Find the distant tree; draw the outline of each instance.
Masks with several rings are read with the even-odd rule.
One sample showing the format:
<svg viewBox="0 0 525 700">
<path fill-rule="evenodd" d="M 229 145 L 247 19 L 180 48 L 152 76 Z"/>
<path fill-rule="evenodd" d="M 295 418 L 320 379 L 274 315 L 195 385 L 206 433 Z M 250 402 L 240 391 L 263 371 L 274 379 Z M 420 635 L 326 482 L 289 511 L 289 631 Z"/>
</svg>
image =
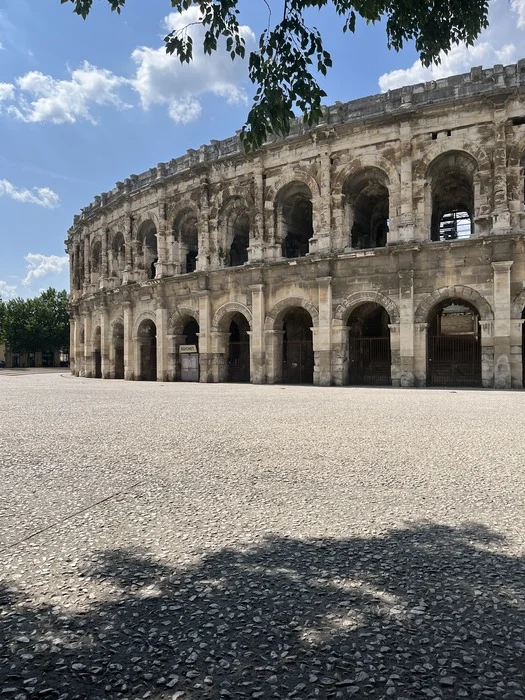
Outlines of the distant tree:
<svg viewBox="0 0 525 700">
<path fill-rule="evenodd" d="M 241 135 L 246 151 L 260 148 L 270 133 L 288 135 L 295 106 L 302 112 L 305 122 L 313 126 L 322 115 L 321 100 L 327 94 L 320 88 L 313 71 L 325 75 L 332 62 L 330 54 L 324 48 L 321 33 L 314 27 L 307 27 L 303 13 L 308 9 L 332 6 L 341 18 L 343 32 L 354 32 L 358 16 L 368 23 L 386 20 L 387 47 L 397 51 L 412 40 L 424 66 L 440 61 L 440 52 L 448 52 L 454 44 L 465 43 L 471 46 L 482 29 L 488 26 L 488 0 L 282 0 L 282 11 L 277 22 L 273 24 L 270 4 L 273 0 L 261 0 L 268 6 L 268 25 L 259 38 L 258 49 L 249 54 L 249 77 L 256 87 L 255 98 Z M 219 40 L 223 39 L 232 59 L 245 56 L 245 41 L 241 33 L 239 0 L 171 0 L 171 7 L 180 14 L 194 5 L 201 11 L 200 23 L 205 29 L 203 49 L 209 55 L 217 49 Z M 193 41 L 186 28 L 170 32 L 165 38 L 167 53 L 175 54 L 183 64 L 193 59 Z M 73 3 L 75 13 L 86 19 L 92 7 L 93 0 L 59 0 L 62 4 Z M 107 0 L 112 10 L 120 13 L 127 0 Z"/>
<path fill-rule="evenodd" d="M 3 310 L 0 310 L 0 331 L 2 339 L 13 352 L 55 351 L 69 346 L 69 330 L 68 299 L 66 291 L 57 292 L 54 288 L 49 288 L 37 297 L 30 299 L 14 298 L 2 304 Z"/>
</svg>

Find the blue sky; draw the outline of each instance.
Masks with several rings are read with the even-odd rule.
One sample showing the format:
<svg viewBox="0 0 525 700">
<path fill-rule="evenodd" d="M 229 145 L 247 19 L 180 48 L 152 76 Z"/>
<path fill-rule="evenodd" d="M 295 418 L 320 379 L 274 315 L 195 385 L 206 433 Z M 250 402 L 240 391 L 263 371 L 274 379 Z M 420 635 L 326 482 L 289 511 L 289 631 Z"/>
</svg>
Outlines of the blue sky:
<svg viewBox="0 0 525 700">
<path fill-rule="evenodd" d="M 4 300 L 14 296 L 33 296 L 49 286 L 68 289 L 69 279 L 63 241 L 74 216 L 99 193 L 111 189 L 115 182 L 210 141 L 230 136 L 244 124 L 252 89 L 244 62 L 233 62 L 221 52 L 211 59 L 199 56 L 191 66 L 182 66 L 172 57 L 165 56 L 162 39 L 169 29 L 189 20 L 170 13 L 170 0 L 131 0 L 120 16 L 110 12 L 106 0 L 97 0 L 86 23 L 58 0 L 0 0 L 0 295 Z M 492 0 L 490 27 L 471 48 L 456 47 L 439 66 L 423 70 L 411 46 L 398 54 L 387 51 L 383 27 L 359 25 L 356 35 L 342 35 L 341 23 L 331 11 L 312 12 L 311 20 L 322 32 L 335 64 L 322 84 L 328 95 L 326 102 L 344 101 L 407 84 L 467 71 L 473 65 L 509 64 L 525 56 L 525 0 Z M 267 23 L 267 9 L 264 0 L 239 0 L 248 47 Z M 271 0 L 270 4 L 277 16 L 283 1 Z"/>
</svg>

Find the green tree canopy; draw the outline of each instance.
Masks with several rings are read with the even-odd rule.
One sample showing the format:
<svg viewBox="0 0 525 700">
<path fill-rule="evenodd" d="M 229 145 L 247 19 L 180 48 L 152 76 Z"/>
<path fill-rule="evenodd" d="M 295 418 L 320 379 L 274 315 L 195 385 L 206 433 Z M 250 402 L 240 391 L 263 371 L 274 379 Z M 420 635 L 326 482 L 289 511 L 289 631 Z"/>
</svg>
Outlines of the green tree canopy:
<svg viewBox="0 0 525 700">
<path fill-rule="evenodd" d="M 57 292 L 54 288 L 49 288 L 37 297 L 30 299 L 15 298 L 0 304 L 0 338 L 14 352 L 52 351 L 69 347 L 69 329 L 68 296 L 65 290 Z"/>
<path fill-rule="evenodd" d="M 282 0 L 281 20 L 273 24 L 268 0 L 259 0 L 267 4 L 269 12 L 268 27 L 262 32 L 257 49 L 249 54 L 249 77 L 256 87 L 254 100 L 241 135 L 246 150 L 255 150 L 263 144 L 269 134 L 288 135 L 295 106 L 301 111 L 306 122 L 310 125 L 317 123 L 322 113 L 320 100 L 327 95 L 320 87 L 314 73 L 325 75 L 332 62 L 329 52 L 325 50 L 320 32 L 305 23 L 305 11 L 311 8 L 323 9 L 331 4 L 340 18 L 343 32 L 354 32 L 358 16 L 369 23 L 385 20 L 387 46 L 397 51 L 412 40 L 424 66 L 439 62 L 441 51 L 448 52 L 453 45 L 463 42 L 470 46 L 488 22 L 489 0 Z M 179 14 L 194 6 L 199 7 L 204 30 L 203 51 L 209 55 L 217 49 L 219 40 L 224 40 L 232 59 L 245 57 L 245 42 L 241 34 L 240 0 L 167 0 Z M 190 62 L 193 57 L 193 41 L 187 29 L 173 31 L 165 37 L 166 51 L 177 56 L 181 62 Z M 62 4 L 73 3 L 75 13 L 86 19 L 92 7 L 93 0 L 60 0 Z M 127 0 L 107 0 L 112 10 L 120 13 Z"/>
</svg>

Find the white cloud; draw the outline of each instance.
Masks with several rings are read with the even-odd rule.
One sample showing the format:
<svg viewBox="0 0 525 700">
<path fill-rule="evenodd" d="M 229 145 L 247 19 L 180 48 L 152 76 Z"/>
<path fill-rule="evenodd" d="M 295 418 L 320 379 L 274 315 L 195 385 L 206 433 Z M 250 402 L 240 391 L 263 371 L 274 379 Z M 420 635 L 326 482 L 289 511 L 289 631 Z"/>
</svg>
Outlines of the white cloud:
<svg viewBox="0 0 525 700">
<path fill-rule="evenodd" d="M 8 107 L 8 113 L 25 122 L 75 123 L 79 118 L 96 123 L 91 111 L 92 105 L 109 105 L 121 109 L 128 106 L 121 100 L 118 91 L 127 81 L 108 70 L 98 68 L 85 61 L 80 68 L 70 72 L 71 80 L 59 80 L 38 71 L 32 71 L 16 79 L 17 93 L 17 106 Z"/>
<path fill-rule="evenodd" d="M 17 287 L 15 285 L 11 285 L 4 281 L 5 280 L 0 280 L 0 298 L 5 301 L 7 299 L 13 298 L 15 296 Z"/>
<path fill-rule="evenodd" d="M 0 102 L 14 99 L 14 94 L 15 90 L 14 85 L 9 83 L 0 83 Z"/>
<path fill-rule="evenodd" d="M 69 262 L 68 256 L 60 256 L 52 255 L 48 256 L 41 254 L 29 253 L 25 256 L 28 272 L 22 281 L 24 285 L 29 285 L 35 279 L 43 277 L 49 274 L 60 273 L 66 268 Z"/>
<path fill-rule="evenodd" d="M 138 94 L 142 108 L 146 110 L 155 105 L 165 105 L 171 118 L 182 125 L 196 120 L 202 112 L 200 98 L 207 93 L 223 99 L 231 104 L 248 102 L 242 84 L 247 80 L 247 62 L 238 58 L 232 62 L 223 42 L 211 56 L 205 55 L 202 49 L 204 30 L 199 21 L 199 8 L 193 7 L 183 13 L 173 12 L 164 18 L 164 28 L 167 32 L 188 30 L 194 41 L 194 57 L 192 63 L 181 65 L 177 57 L 167 54 L 164 46 L 153 48 L 145 46 L 137 47 L 131 55 L 137 69 L 131 77 L 119 76 L 108 70 L 97 67 L 86 61 L 77 69 L 71 70 L 69 79 L 58 79 L 38 71 L 32 71 L 18 77 L 11 83 L 0 83 L 0 102 L 12 102 L 4 109 L 10 116 L 25 122 L 74 123 L 81 119 L 96 124 L 93 106 L 109 106 L 119 109 L 130 107 L 121 97 L 122 90 L 131 87 Z M 246 42 L 247 52 L 255 47 L 255 37 L 250 27 L 242 26 L 240 32 Z"/>
<path fill-rule="evenodd" d="M 58 195 L 48 187 L 40 188 L 35 187 L 31 190 L 15 187 L 12 183 L 5 179 L 0 180 L 0 197 L 5 196 L 17 201 L 24 203 L 30 203 L 52 209 L 58 207 L 60 203 Z"/>
<path fill-rule="evenodd" d="M 407 85 L 438 79 L 469 71 L 472 66 L 490 67 L 496 64 L 508 64 L 516 61 L 522 57 L 525 38 L 525 0 L 511 0 L 509 8 L 509 0 L 495 0 L 490 4 L 489 17 L 489 27 L 481 33 L 477 41 L 470 47 L 463 45 L 456 46 L 446 55 L 441 53 L 441 63 L 424 68 L 419 60 L 407 69 L 395 70 L 380 76 L 379 81 L 380 89 L 384 92 Z"/>
<path fill-rule="evenodd" d="M 199 8 L 193 7 L 182 13 L 172 12 L 164 20 L 165 29 L 169 32 L 182 30 L 186 27 L 193 40 L 194 56 L 192 63 L 182 65 L 176 57 L 166 54 L 165 48 L 139 47 L 133 51 L 132 57 L 137 66 L 136 74 L 131 83 L 139 95 L 143 108 L 148 109 L 153 105 L 167 105 L 170 117 L 180 123 L 187 123 L 198 118 L 202 112 L 199 97 L 205 94 L 211 94 L 226 99 L 229 104 L 247 102 L 247 96 L 241 85 L 247 78 L 246 62 L 239 59 L 232 61 L 224 46 L 220 46 L 212 56 L 205 55 L 201 48 L 204 34 L 204 30 L 199 22 Z M 243 26 L 240 31 L 246 42 L 247 51 L 255 45 L 255 36 L 249 27 Z"/>
</svg>

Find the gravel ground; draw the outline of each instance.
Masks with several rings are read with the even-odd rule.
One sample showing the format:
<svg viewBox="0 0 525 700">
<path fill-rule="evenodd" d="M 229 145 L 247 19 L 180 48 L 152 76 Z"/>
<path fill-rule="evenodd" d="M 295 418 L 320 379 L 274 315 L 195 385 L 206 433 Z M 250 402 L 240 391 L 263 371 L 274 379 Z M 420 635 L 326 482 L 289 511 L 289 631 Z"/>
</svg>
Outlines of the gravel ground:
<svg viewBox="0 0 525 700">
<path fill-rule="evenodd" d="M 256 698 L 525 698 L 525 394 L 499 392 L 138 383 L 78 379 L 63 373 L 32 374 L 0 373 L 0 694 L 8 698 L 147 698 L 173 700 Z"/>
</svg>

